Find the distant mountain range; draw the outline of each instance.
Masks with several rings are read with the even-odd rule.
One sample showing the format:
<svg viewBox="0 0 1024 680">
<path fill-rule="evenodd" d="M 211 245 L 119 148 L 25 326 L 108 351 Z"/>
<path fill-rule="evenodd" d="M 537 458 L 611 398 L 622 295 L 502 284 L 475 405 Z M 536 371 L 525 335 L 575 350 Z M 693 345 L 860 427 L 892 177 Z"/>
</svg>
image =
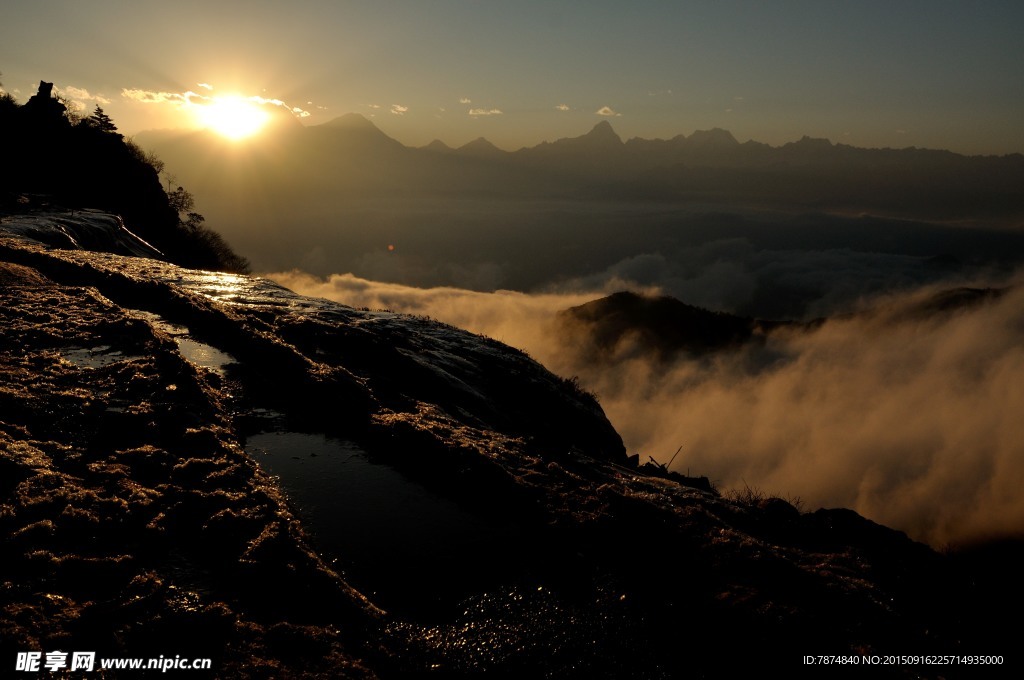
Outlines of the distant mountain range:
<svg viewBox="0 0 1024 680">
<path fill-rule="evenodd" d="M 275 200 L 310 201 L 325 194 L 364 198 L 370 196 L 512 197 L 706 202 L 875 214 L 927 220 L 972 220 L 1017 225 L 1024 219 L 1024 155 L 964 156 L 947 151 L 920 149 L 864 149 L 808 137 L 777 147 L 753 141 L 739 143 L 730 132 L 718 128 L 665 139 L 622 139 L 605 120 L 583 135 L 549 142 L 511 152 L 501 150 L 482 137 L 455 149 L 438 140 L 419 148 L 405 147 L 358 114 L 348 114 L 318 126 L 281 125 L 241 145 L 228 143 L 207 132 L 150 131 L 138 134 L 136 141 L 157 153 L 189 188 L 201 194 L 257 191 Z"/>
</svg>

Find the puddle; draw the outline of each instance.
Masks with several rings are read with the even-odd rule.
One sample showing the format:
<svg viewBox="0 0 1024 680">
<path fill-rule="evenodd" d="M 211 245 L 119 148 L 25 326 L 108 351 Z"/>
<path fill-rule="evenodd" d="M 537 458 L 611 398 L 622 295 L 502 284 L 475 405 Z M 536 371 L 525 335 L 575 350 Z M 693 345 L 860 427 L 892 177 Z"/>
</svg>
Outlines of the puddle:
<svg viewBox="0 0 1024 680">
<path fill-rule="evenodd" d="M 209 369 L 221 375 L 225 375 L 225 367 L 238 361 L 231 354 L 222 351 L 208 344 L 197 341 L 189 336 L 190 330 L 185 326 L 168 322 L 160 315 L 142 310 L 129 310 L 132 315 L 142 319 L 171 336 L 176 341 L 179 351 L 184 358 L 201 367 Z"/>
<path fill-rule="evenodd" d="M 510 576 L 516 562 L 516 542 L 509 527 L 494 526 L 410 480 L 391 467 L 371 462 L 366 452 L 355 443 L 313 434 L 278 432 L 249 436 L 246 451 L 270 473 L 277 476 L 322 555 L 345 575 L 355 587 L 386 609 L 423 611 L 479 586 L 503 575 Z"/>
<path fill-rule="evenodd" d="M 120 361 L 124 361 L 141 358 L 141 355 L 127 355 L 119 350 L 114 350 L 108 345 L 102 345 L 91 348 L 77 347 L 68 347 L 60 350 L 60 354 L 63 359 L 80 368 L 90 368 L 95 369 L 104 367 Z"/>
<path fill-rule="evenodd" d="M 175 336 L 180 353 L 191 362 L 220 374 L 224 375 L 225 367 L 230 364 L 237 363 L 233 356 L 204 343 L 199 342 L 187 337 Z"/>
</svg>

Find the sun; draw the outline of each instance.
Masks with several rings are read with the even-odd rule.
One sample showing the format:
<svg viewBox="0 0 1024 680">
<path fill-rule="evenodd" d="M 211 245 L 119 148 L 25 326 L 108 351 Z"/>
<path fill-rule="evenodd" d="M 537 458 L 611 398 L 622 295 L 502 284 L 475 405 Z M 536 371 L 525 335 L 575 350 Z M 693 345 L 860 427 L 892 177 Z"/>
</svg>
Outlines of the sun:
<svg viewBox="0 0 1024 680">
<path fill-rule="evenodd" d="M 194 112 L 199 123 L 203 126 L 231 140 L 239 140 L 252 136 L 261 130 L 270 117 L 259 105 L 250 99 L 236 95 L 226 95 L 215 97 L 200 105 L 195 105 Z"/>
</svg>

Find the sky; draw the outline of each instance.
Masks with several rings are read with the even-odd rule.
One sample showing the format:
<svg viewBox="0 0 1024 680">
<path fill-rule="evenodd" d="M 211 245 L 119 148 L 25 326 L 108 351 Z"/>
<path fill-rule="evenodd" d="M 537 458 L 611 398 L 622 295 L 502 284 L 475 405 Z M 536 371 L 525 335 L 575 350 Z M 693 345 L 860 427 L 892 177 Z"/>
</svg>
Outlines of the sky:
<svg viewBox="0 0 1024 680">
<path fill-rule="evenodd" d="M 600 120 L 609 120 L 622 137 L 666 138 L 716 126 L 728 129 L 740 140 L 753 139 L 777 145 L 808 135 L 859 146 L 924 147 L 988 154 L 1024 152 L 1024 50 L 1020 46 L 1024 4 L 1012 0 L 864 2 L 777 0 L 773 2 L 707 1 L 614 1 L 364 0 L 225 1 L 7 0 L 0 15 L 0 83 L 23 102 L 43 79 L 90 112 L 99 103 L 124 133 L 197 125 L 180 103 L 229 94 L 263 98 L 312 126 L 349 112 L 362 113 L 399 142 L 419 146 L 438 138 L 455 147 L 482 135 L 506 150 L 584 133 Z"/>
</svg>

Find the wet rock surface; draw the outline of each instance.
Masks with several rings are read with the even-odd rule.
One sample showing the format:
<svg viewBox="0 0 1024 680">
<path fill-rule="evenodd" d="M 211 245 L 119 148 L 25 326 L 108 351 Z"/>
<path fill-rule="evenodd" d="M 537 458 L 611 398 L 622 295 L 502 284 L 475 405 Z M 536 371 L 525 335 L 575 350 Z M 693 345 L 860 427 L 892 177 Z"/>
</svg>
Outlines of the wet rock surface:
<svg viewBox="0 0 1024 680">
<path fill-rule="evenodd" d="M 4 285 L 0 292 L 3 335 L 0 359 L 0 447 L 2 468 L 0 525 L 5 557 L 0 566 L 0 624 L 3 652 L 63 649 L 94 649 L 107 656 L 152 656 L 182 654 L 217 657 L 223 673 L 271 677 L 284 660 L 273 652 L 273 637 L 288 629 L 321 652 L 295 666 L 296 674 L 349 668 L 353 677 L 368 676 L 342 644 L 338 628 L 373 620 L 376 611 L 324 566 L 307 545 L 297 521 L 273 482 L 240 450 L 225 406 L 231 397 L 213 374 L 198 369 L 180 357 L 173 342 L 124 312 L 92 288 L 59 285 L 24 267 L 1 265 Z M 62 356 L 68 347 L 109 347 L 133 357 L 94 368 L 78 365 Z"/>
<path fill-rule="evenodd" d="M 502 344 L 427 320 L 302 298 L 261 279 L 184 270 L 162 262 L 105 253 L 54 249 L 14 236 L 0 238 L 0 481 L 0 652 L 91 648 L 105 656 L 208 655 L 217 677 L 454 677 L 486 671 L 490 677 L 627 678 L 720 677 L 739 667 L 800 669 L 803 654 L 984 654 L 1010 651 L 986 618 L 1005 603 L 979 606 L 972 570 L 846 510 L 801 513 L 780 499 L 730 500 L 638 468 L 593 398 Z M 245 447 L 246 439 L 266 429 L 257 414 L 268 409 L 278 413 L 292 431 L 323 433 L 357 443 L 372 460 L 461 508 L 503 538 L 502 566 L 471 575 L 436 571 L 436 598 L 409 598 L 386 587 L 433 560 L 430 550 L 401 564 L 377 565 L 372 594 L 337 566 L 361 556 L 329 554 L 328 540 Z M 152 315 L 185 328 L 190 336 L 235 358 L 221 373 L 190 363 Z M 347 521 L 372 524 L 374 517 L 353 514 Z M 468 541 L 465 555 L 490 548 Z M 915 667 L 906 675 L 940 676 Z"/>
</svg>

